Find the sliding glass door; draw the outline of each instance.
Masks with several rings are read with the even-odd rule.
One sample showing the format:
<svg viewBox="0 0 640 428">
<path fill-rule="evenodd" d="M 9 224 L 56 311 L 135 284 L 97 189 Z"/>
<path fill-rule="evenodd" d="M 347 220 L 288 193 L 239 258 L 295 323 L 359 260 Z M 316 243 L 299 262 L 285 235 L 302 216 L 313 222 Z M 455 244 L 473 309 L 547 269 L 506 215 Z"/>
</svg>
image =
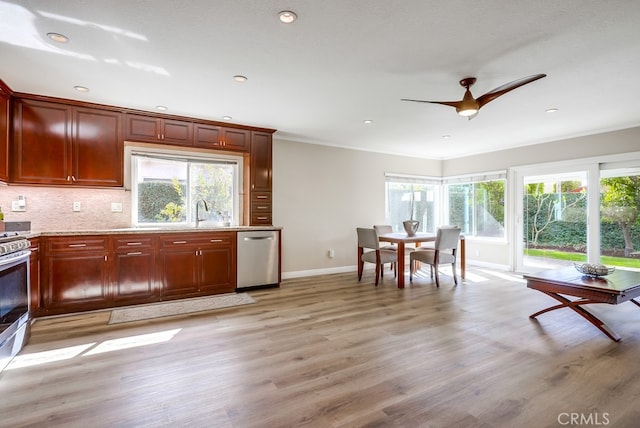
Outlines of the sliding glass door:
<svg viewBox="0 0 640 428">
<path fill-rule="evenodd" d="M 522 178 L 520 237 L 521 247 L 520 261 L 521 265 L 518 270 L 531 271 L 570 265 L 574 262 L 585 262 L 587 258 L 587 201 L 588 187 L 586 171 L 577 171 L 539 175 L 527 175 Z"/>
<path fill-rule="evenodd" d="M 600 217 L 601 221 L 600 232 L 600 245 L 601 263 L 611 266 L 636 269 L 640 269 L 640 166 L 633 166 L 623 167 L 613 164 L 603 164 L 600 176 Z"/>
<path fill-rule="evenodd" d="M 533 272 L 563 266 L 569 266 L 576 262 L 600 263 L 609 266 L 640 270 L 640 160 L 613 162 L 597 162 L 576 166 L 525 168 L 515 172 L 515 188 L 516 200 L 521 202 L 515 207 L 514 250 L 515 258 L 512 264 L 516 271 Z"/>
</svg>

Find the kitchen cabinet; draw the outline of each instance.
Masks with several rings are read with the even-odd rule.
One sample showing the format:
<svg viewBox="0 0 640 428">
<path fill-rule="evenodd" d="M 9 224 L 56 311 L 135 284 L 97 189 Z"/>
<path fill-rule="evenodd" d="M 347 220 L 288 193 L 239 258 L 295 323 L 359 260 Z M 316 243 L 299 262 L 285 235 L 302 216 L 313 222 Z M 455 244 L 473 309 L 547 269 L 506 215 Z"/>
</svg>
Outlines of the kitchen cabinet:
<svg viewBox="0 0 640 428">
<path fill-rule="evenodd" d="M 78 107 L 61 103 L 27 99 L 19 99 L 14 102 L 14 131 L 11 151 L 13 160 L 10 181 L 15 183 L 120 187 L 123 183 L 123 145 L 121 119 L 121 113 L 115 111 L 92 108 Z"/>
<path fill-rule="evenodd" d="M 235 273 L 235 232 L 219 232 L 215 233 L 200 233 L 188 235 L 182 234 L 163 235 L 160 239 L 160 248 L 158 254 L 158 267 L 161 296 L 192 296 L 225 293 L 234 291 L 236 282 Z"/>
<path fill-rule="evenodd" d="M 41 281 L 43 295 L 42 304 L 42 310 L 46 315 L 103 308 L 108 306 L 109 296 L 108 240 L 106 236 L 77 236 L 72 237 L 56 237 L 44 239 L 44 252 Z"/>
<path fill-rule="evenodd" d="M 119 236 L 115 235 L 113 239 L 113 246 L 114 250 L 112 258 L 113 266 L 111 270 L 112 293 L 115 304 L 130 302 L 137 303 L 151 302 L 158 295 L 155 285 L 155 237 L 148 235 L 127 235 Z"/>
<path fill-rule="evenodd" d="M 251 134 L 249 130 L 219 126 L 211 124 L 199 123 L 195 123 L 194 140 L 194 145 L 198 147 L 226 150 L 248 152 L 250 148 Z"/>
<path fill-rule="evenodd" d="M 9 178 L 9 137 L 10 105 L 10 95 L 4 90 L 2 85 L 0 85 L 0 181 L 6 182 Z"/>
<path fill-rule="evenodd" d="M 127 113 L 125 116 L 125 131 L 124 136 L 126 140 L 148 142 L 158 142 L 177 145 L 184 145 L 189 146 L 193 145 L 193 123 L 189 121 Z"/>
<path fill-rule="evenodd" d="M 31 251 L 29 262 L 30 264 L 30 284 L 29 297 L 30 295 L 29 309 L 32 313 L 36 312 L 41 308 L 40 299 L 41 294 L 40 287 L 40 250 L 39 246 L 40 242 L 39 238 L 29 238 L 30 246 L 29 250 Z"/>
<path fill-rule="evenodd" d="M 251 138 L 250 167 L 250 184 L 249 217 L 250 225 L 272 225 L 272 133 L 253 131 Z"/>
</svg>

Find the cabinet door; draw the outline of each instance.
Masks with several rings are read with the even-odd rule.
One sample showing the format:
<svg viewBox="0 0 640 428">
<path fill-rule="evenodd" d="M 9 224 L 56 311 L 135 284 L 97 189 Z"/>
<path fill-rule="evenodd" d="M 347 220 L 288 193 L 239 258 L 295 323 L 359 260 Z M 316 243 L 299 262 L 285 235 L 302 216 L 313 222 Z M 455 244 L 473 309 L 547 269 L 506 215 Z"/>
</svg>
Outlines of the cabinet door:
<svg viewBox="0 0 640 428">
<path fill-rule="evenodd" d="M 14 111 L 14 134 L 12 152 L 12 158 L 11 181 L 16 183 L 53 184 L 70 184 L 71 141 L 70 130 L 72 108 L 62 104 L 31 100 L 18 100 L 13 105 Z"/>
<path fill-rule="evenodd" d="M 194 124 L 194 146 L 215 149 L 220 149 L 222 146 L 222 127 L 220 126 L 199 123 Z"/>
<path fill-rule="evenodd" d="M 44 295 L 44 301 L 45 311 L 52 314 L 56 313 L 80 311 L 109 307 L 107 275 L 107 253 L 78 251 L 78 252 L 49 254 L 46 258 L 43 275 L 45 284 Z"/>
<path fill-rule="evenodd" d="M 29 308 L 32 315 L 37 314 L 41 308 L 40 269 L 40 259 L 39 238 L 29 238 L 31 254 L 30 255 L 30 297 Z"/>
<path fill-rule="evenodd" d="M 250 147 L 250 132 L 247 130 L 232 128 L 223 128 L 222 139 L 222 148 L 226 150 L 243 151 L 249 151 Z"/>
<path fill-rule="evenodd" d="M 236 274 L 235 247 L 236 237 L 235 233 L 223 233 L 215 235 L 211 235 L 207 237 L 209 244 L 203 245 L 199 253 L 200 273 L 200 291 L 209 294 L 229 293 L 234 291 L 236 287 Z"/>
<path fill-rule="evenodd" d="M 125 114 L 125 128 L 124 135 L 126 140 L 139 141 L 156 142 L 160 141 L 160 119 L 155 117 L 131 114 Z"/>
<path fill-rule="evenodd" d="M 258 132 L 252 132 L 251 147 L 251 177 L 250 182 L 252 191 L 266 191 L 271 192 L 272 188 L 272 138 L 270 133 Z"/>
<path fill-rule="evenodd" d="M 8 165 L 9 155 L 9 103 L 10 97 L 0 86 L 0 181 L 6 182 L 9 178 L 9 169 Z"/>
<path fill-rule="evenodd" d="M 155 263 L 155 254 L 153 250 L 134 250 L 125 252 L 118 252 L 114 254 L 113 287 L 113 298 L 115 302 L 130 303 L 143 303 L 152 301 L 156 294 L 154 281 Z"/>
<path fill-rule="evenodd" d="M 161 141 L 166 143 L 191 146 L 193 143 L 193 125 L 191 122 L 168 119 L 162 119 L 160 123 L 161 125 Z"/>
<path fill-rule="evenodd" d="M 123 158 L 122 113 L 105 110 L 82 108 L 74 108 L 73 137 L 73 158 L 72 180 L 74 184 L 117 187 L 123 185 Z"/>
<path fill-rule="evenodd" d="M 187 297 L 198 293 L 197 271 L 198 267 L 196 254 L 197 250 L 192 248 L 186 248 L 182 249 L 165 249 L 160 251 L 158 266 L 160 284 L 161 288 L 160 290 L 161 296 L 182 296 Z"/>
</svg>

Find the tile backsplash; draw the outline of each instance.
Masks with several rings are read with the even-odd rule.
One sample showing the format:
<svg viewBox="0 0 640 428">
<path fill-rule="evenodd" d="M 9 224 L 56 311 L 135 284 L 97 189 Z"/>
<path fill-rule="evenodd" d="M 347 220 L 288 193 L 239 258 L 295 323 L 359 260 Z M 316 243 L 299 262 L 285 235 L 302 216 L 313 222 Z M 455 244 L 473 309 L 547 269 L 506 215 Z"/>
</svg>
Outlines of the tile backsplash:
<svg viewBox="0 0 640 428">
<path fill-rule="evenodd" d="M 131 223 L 131 192 L 120 189 L 70 188 L 23 186 L 0 186 L 0 206 L 4 215 L 5 221 L 31 221 L 31 230 L 35 232 L 49 231 L 86 230 L 96 230 L 129 227 Z M 22 212 L 12 211 L 12 201 L 17 201 L 19 195 L 25 196 L 26 204 L 26 211 Z M 122 204 L 122 212 L 112 212 L 111 207 L 113 202 Z M 73 207 L 75 202 L 80 202 L 80 211 L 74 212 Z"/>
</svg>

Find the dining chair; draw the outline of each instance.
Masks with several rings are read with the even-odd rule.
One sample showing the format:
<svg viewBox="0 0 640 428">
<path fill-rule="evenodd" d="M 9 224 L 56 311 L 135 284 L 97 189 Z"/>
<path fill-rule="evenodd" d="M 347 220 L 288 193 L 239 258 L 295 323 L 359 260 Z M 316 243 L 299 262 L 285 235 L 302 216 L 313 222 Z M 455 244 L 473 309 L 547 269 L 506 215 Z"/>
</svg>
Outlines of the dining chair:
<svg viewBox="0 0 640 428">
<path fill-rule="evenodd" d="M 389 233 L 393 233 L 393 227 L 390 225 L 374 225 L 373 227 L 378 235 Z M 388 243 L 385 243 L 384 245 L 379 248 L 382 250 L 397 251 L 397 245 Z M 390 269 L 393 269 L 394 264 L 390 262 Z"/>
<path fill-rule="evenodd" d="M 435 274 L 436 287 L 439 287 L 439 279 L 438 268 L 440 264 L 451 264 L 454 282 L 457 285 L 456 263 L 457 259 L 457 248 L 461 230 L 456 227 L 442 227 L 437 230 L 435 243 L 433 248 L 424 249 L 418 248 L 417 250 L 410 253 L 410 282 L 417 267 L 417 262 L 422 262 L 430 265 L 430 275 L 432 279 Z"/>
<path fill-rule="evenodd" d="M 378 234 L 374 228 L 357 228 L 358 246 L 358 281 L 361 280 L 365 262 L 374 263 L 376 267 L 375 285 L 378 285 L 379 278 L 383 276 L 383 265 L 387 263 L 392 263 L 394 271 L 394 278 L 397 273 L 397 251 L 380 249 L 380 243 L 378 239 Z"/>
</svg>

